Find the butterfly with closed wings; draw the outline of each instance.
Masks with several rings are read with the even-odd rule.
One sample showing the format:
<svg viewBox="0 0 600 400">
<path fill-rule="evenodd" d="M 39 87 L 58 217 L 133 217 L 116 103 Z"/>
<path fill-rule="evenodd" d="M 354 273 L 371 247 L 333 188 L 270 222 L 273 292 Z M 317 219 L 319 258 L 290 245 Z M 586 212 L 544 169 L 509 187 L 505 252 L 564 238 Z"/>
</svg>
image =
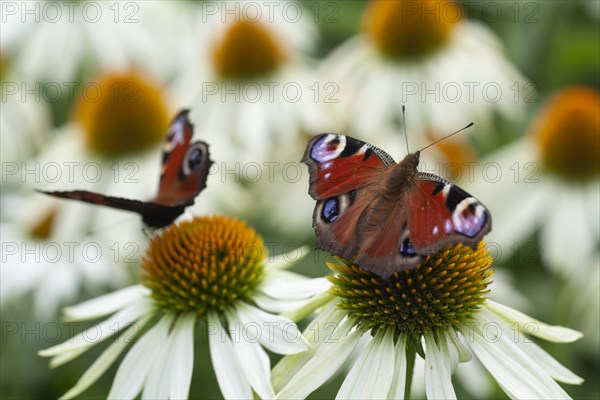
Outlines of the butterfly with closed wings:
<svg viewBox="0 0 600 400">
<path fill-rule="evenodd" d="M 182 110 L 170 124 L 163 149 L 161 177 L 157 195 L 149 202 L 104 195 L 92 192 L 80 190 L 72 191 L 40 191 L 46 194 L 57 197 L 81 201 L 139 213 L 143 221 L 148 227 L 156 229 L 169 225 L 180 215 L 184 212 L 185 208 L 193 204 L 195 198 L 206 186 L 207 177 L 212 161 L 210 160 L 208 144 L 202 141 L 191 142 L 193 134 L 193 126 L 188 118 L 189 110 Z"/>
<path fill-rule="evenodd" d="M 308 165 L 310 178 L 309 193 L 316 202 L 313 217 L 313 224 L 317 239 L 317 248 L 349 260 L 360 267 L 386 279 L 394 272 L 415 267 L 428 256 L 448 245 L 461 243 L 474 247 L 491 229 L 491 217 L 489 211 L 475 198 L 457 186 L 436 175 L 417 171 L 420 151 L 409 154 L 400 163 L 396 163 L 386 152 L 372 145 L 345 135 L 326 133 L 314 137 L 309 141 L 302 161 Z"/>
</svg>

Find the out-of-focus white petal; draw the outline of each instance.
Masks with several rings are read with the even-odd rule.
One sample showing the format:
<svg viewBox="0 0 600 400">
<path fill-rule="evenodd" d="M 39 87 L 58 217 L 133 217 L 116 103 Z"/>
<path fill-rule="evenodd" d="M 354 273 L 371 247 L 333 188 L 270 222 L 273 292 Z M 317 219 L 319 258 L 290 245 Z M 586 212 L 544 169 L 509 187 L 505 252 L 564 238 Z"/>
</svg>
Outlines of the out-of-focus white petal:
<svg viewBox="0 0 600 400">
<path fill-rule="evenodd" d="M 99 379 L 106 370 L 113 364 L 116 359 L 125 349 L 140 330 L 145 328 L 147 324 L 154 316 L 148 316 L 138 321 L 125 330 L 125 332 L 106 349 L 83 374 L 75 385 L 60 398 L 63 399 L 70 399 L 76 397 L 88 388 Z"/>
<path fill-rule="evenodd" d="M 39 351 L 38 354 L 45 357 L 59 355 L 62 353 L 74 351 L 82 348 L 86 349 L 102 341 L 115 334 L 118 330 L 123 328 L 137 320 L 142 316 L 150 312 L 151 305 L 147 299 L 143 298 L 126 307 L 99 324 L 94 325 L 75 336 L 67 341 L 52 347 Z"/>
</svg>

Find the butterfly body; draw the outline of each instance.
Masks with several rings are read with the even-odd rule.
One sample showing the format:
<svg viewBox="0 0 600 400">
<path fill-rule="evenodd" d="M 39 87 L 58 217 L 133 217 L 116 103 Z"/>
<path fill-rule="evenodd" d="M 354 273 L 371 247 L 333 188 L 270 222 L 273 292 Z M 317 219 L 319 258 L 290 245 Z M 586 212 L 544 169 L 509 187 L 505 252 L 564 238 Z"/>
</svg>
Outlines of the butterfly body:
<svg viewBox="0 0 600 400">
<path fill-rule="evenodd" d="M 417 171 L 420 152 L 409 154 L 398 164 L 384 151 L 369 144 L 347 136 L 334 134 L 323 134 L 315 137 L 309 142 L 302 161 L 308 165 L 310 176 L 309 193 L 316 201 L 313 219 L 318 248 L 347 259 L 353 259 L 355 264 L 386 279 L 394 272 L 415 267 L 427 256 L 450 244 L 459 243 L 475 246 L 491 228 L 491 215 L 481 203 L 458 187 L 438 176 Z"/>
<path fill-rule="evenodd" d="M 136 212 L 141 215 L 144 223 L 151 228 L 160 228 L 170 224 L 175 219 L 184 212 L 185 208 L 193 204 L 195 198 L 206 186 L 206 181 L 211 163 L 208 145 L 201 141 L 191 142 L 193 134 L 193 127 L 188 118 L 188 110 L 184 110 L 178 114 L 170 125 L 163 149 L 161 176 L 157 195 L 151 201 L 142 201 L 104 195 L 92 192 L 80 190 L 72 191 L 43 191 L 41 192 L 56 197 L 76 200 L 123 210 Z"/>
</svg>

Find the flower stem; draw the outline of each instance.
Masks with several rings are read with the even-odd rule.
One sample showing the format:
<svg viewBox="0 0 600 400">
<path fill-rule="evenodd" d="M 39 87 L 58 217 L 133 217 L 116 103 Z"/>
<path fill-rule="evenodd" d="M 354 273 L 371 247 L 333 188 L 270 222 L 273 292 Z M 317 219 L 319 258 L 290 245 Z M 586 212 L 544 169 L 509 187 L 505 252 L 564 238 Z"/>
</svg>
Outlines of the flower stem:
<svg viewBox="0 0 600 400">
<path fill-rule="evenodd" d="M 408 345 L 406 351 L 406 364 L 407 362 L 406 375 L 405 387 L 404 400 L 410 400 L 411 389 L 415 363 L 416 355 L 416 350 L 414 346 Z"/>
</svg>

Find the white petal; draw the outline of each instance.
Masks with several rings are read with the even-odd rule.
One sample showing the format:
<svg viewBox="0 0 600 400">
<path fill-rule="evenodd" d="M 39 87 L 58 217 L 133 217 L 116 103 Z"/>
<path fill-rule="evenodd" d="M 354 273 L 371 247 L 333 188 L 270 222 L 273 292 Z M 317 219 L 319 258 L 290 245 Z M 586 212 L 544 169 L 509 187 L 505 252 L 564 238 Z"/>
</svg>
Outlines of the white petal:
<svg viewBox="0 0 600 400">
<path fill-rule="evenodd" d="M 142 395 L 142 399 L 153 399 L 164 398 L 183 399 L 188 397 L 193 365 L 193 336 L 195 324 L 195 313 L 188 313 L 178 316 L 168 338 L 168 342 L 160 349 L 160 353 L 155 361 L 153 366 L 144 383 L 144 387 Z"/>
<path fill-rule="evenodd" d="M 89 328 L 70 339 L 58 345 L 39 351 L 38 354 L 45 357 L 59 355 L 62 353 L 74 351 L 81 351 L 82 348 L 86 349 L 104 340 L 113 335 L 131 323 L 137 320 L 142 316 L 150 312 L 151 308 L 149 301 L 144 298 L 128 306 L 104 321 Z"/>
<path fill-rule="evenodd" d="M 207 319 L 209 326 L 209 344 L 212 363 L 222 394 L 225 399 L 248 399 L 252 398 L 252 393 L 250 385 L 245 376 L 236 356 L 233 344 L 230 337 L 225 331 L 216 313 L 209 313 Z"/>
<path fill-rule="evenodd" d="M 454 346 L 458 355 L 458 362 L 464 363 L 469 361 L 472 359 L 472 355 L 462 342 L 461 340 L 461 336 L 450 327 L 446 333 L 447 340 L 449 346 Z"/>
<path fill-rule="evenodd" d="M 168 372 L 168 361 L 170 354 L 170 347 L 171 343 L 170 338 L 167 338 L 163 346 L 156 349 L 156 355 L 149 372 L 145 378 L 143 384 L 143 388 L 141 396 L 142 400 L 157 399 L 168 399 L 170 382 L 170 375 Z"/>
<path fill-rule="evenodd" d="M 307 350 L 308 346 L 304 341 L 296 324 L 289 319 L 281 316 L 270 314 L 246 303 L 240 302 L 237 307 L 238 309 L 238 315 L 243 326 L 248 327 L 255 326 L 261 331 L 259 339 L 261 344 L 272 352 L 279 354 L 293 354 Z"/>
<path fill-rule="evenodd" d="M 66 363 L 76 358 L 80 355 L 87 351 L 90 348 L 86 346 L 87 347 L 80 347 L 69 350 L 52 357 L 49 363 L 50 368 L 53 369 Z"/>
<path fill-rule="evenodd" d="M 425 371 L 425 382 L 427 399 L 455 399 L 456 397 L 451 380 L 451 373 L 453 369 L 453 365 L 458 358 L 457 354 L 451 354 L 445 341 L 440 339 L 438 344 L 432 334 L 425 334 L 424 337 L 426 346 Z"/>
<path fill-rule="evenodd" d="M 343 310 L 337 309 L 335 300 L 326 305 L 320 312 L 314 320 L 309 323 L 303 334 L 310 347 L 308 351 L 283 357 L 274 367 L 272 371 L 272 379 L 273 385 L 276 391 L 281 390 L 313 356 L 318 350 L 321 345 L 325 343 L 331 343 L 331 338 L 339 329 L 338 327 L 342 324 L 346 314 Z"/>
<path fill-rule="evenodd" d="M 140 285 L 133 286 L 118 290 L 108 294 L 86 301 L 75 306 L 67 307 L 63 310 L 66 320 L 69 321 L 79 320 L 79 321 L 97 318 L 110 314 L 124 307 L 136 299 L 141 297 L 147 293 L 148 289 Z"/>
<path fill-rule="evenodd" d="M 262 293 L 258 292 L 252 298 L 255 303 L 262 309 L 270 312 L 277 313 L 281 313 L 295 310 L 304 306 L 307 302 L 307 300 L 290 300 L 274 299 Z"/>
<path fill-rule="evenodd" d="M 170 369 L 170 398 L 177 399 L 188 398 L 193 369 L 194 357 L 194 333 L 196 318 L 194 314 L 180 316 L 172 332 L 173 342 L 171 349 L 172 355 Z"/>
<path fill-rule="evenodd" d="M 396 344 L 395 345 L 393 350 L 395 358 L 394 378 L 390 389 L 387 398 L 391 400 L 396 399 L 400 399 L 405 397 L 406 379 L 407 364 L 406 355 L 406 336 L 400 335 Z"/>
<path fill-rule="evenodd" d="M 540 240 L 542 245 L 541 254 L 543 261 L 558 271 L 564 274 L 572 273 L 573 268 L 577 267 L 584 257 L 594 249 L 595 244 L 590 240 L 591 232 L 587 228 L 589 215 L 585 211 L 585 205 L 577 189 L 562 188 L 553 199 L 554 206 L 553 211 L 547 216 L 540 233 Z M 568 248 L 572 251 L 564 251 Z"/>
<path fill-rule="evenodd" d="M 289 299 L 306 299 L 322 292 L 326 291 L 330 288 L 331 284 L 327 279 L 321 278 L 307 279 L 300 275 L 287 271 L 272 271 L 260 285 L 259 290 L 272 298 Z"/>
<path fill-rule="evenodd" d="M 475 325 L 475 331 L 469 344 L 472 349 L 482 363 L 504 390 L 512 398 L 544 398 L 548 399 L 569 398 L 566 393 L 549 375 L 542 371 L 539 365 L 516 346 L 507 335 L 503 335 L 501 331 L 486 330 L 485 338 L 479 326 Z M 482 320 L 484 326 L 489 322 Z"/>
<path fill-rule="evenodd" d="M 521 350 L 525 352 L 530 358 L 534 360 L 554 379 L 564 383 L 573 384 L 582 384 L 584 380 L 565 367 L 536 344 L 525 339 L 525 341 L 519 341 L 517 344 Z"/>
<path fill-rule="evenodd" d="M 261 399 L 269 399 L 275 396 L 271 383 L 270 377 L 271 373 L 270 362 L 268 355 L 259 344 L 259 339 L 262 333 L 259 327 L 253 334 L 247 331 L 248 325 L 241 323 L 240 317 L 236 311 L 227 312 L 227 317 L 230 334 L 233 340 L 233 346 L 240 365 L 249 383 Z M 231 333 L 235 330 L 235 334 Z"/>
<path fill-rule="evenodd" d="M 148 316 L 138 321 L 125 330 L 123 334 L 109 346 L 83 374 L 75 385 L 60 398 L 63 399 L 68 399 L 76 397 L 88 388 L 99 379 L 106 370 L 113 364 L 116 359 L 128 345 L 138 332 L 145 327 L 152 318 L 152 316 Z"/>
<path fill-rule="evenodd" d="M 393 339 L 393 329 L 387 329 L 386 331 L 380 330 L 374 338 L 365 348 L 350 370 L 337 394 L 336 399 L 377 399 L 386 398 L 391 387 L 393 379 L 396 375 L 395 366 L 395 357 Z"/>
<path fill-rule="evenodd" d="M 484 307 L 488 309 L 506 321 L 508 321 L 508 325 L 512 325 L 513 323 L 517 323 L 519 329 L 524 331 L 529 334 L 540 338 L 546 340 L 557 343 L 567 343 L 575 341 L 582 337 L 582 333 L 562 326 L 552 326 L 544 323 L 511 308 L 491 300 L 487 300 Z"/>
<path fill-rule="evenodd" d="M 306 246 L 304 246 L 287 253 L 276 256 L 269 256 L 269 260 L 266 265 L 269 268 L 275 268 L 286 269 L 292 266 L 307 255 L 309 252 L 309 248 Z"/>
<path fill-rule="evenodd" d="M 166 345 L 169 331 L 174 318 L 174 314 L 168 313 L 163 316 L 154 327 L 147 332 L 134 344 L 121 363 L 118 369 L 109 393 L 108 398 L 115 399 L 131 399 L 137 396 L 141 391 L 144 383 L 159 354 L 162 347 Z"/>
<path fill-rule="evenodd" d="M 334 335 L 329 339 L 330 343 L 322 343 L 309 361 L 305 364 L 300 369 L 283 389 L 277 394 L 276 398 L 280 399 L 301 398 L 305 398 L 324 383 L 337 372 L 348 358 L 361 337 L 361 333 L 357 330 L 350 332 L 352 328 L 352 324 L 346 323 L 340 327 Z"/>
</svg>

